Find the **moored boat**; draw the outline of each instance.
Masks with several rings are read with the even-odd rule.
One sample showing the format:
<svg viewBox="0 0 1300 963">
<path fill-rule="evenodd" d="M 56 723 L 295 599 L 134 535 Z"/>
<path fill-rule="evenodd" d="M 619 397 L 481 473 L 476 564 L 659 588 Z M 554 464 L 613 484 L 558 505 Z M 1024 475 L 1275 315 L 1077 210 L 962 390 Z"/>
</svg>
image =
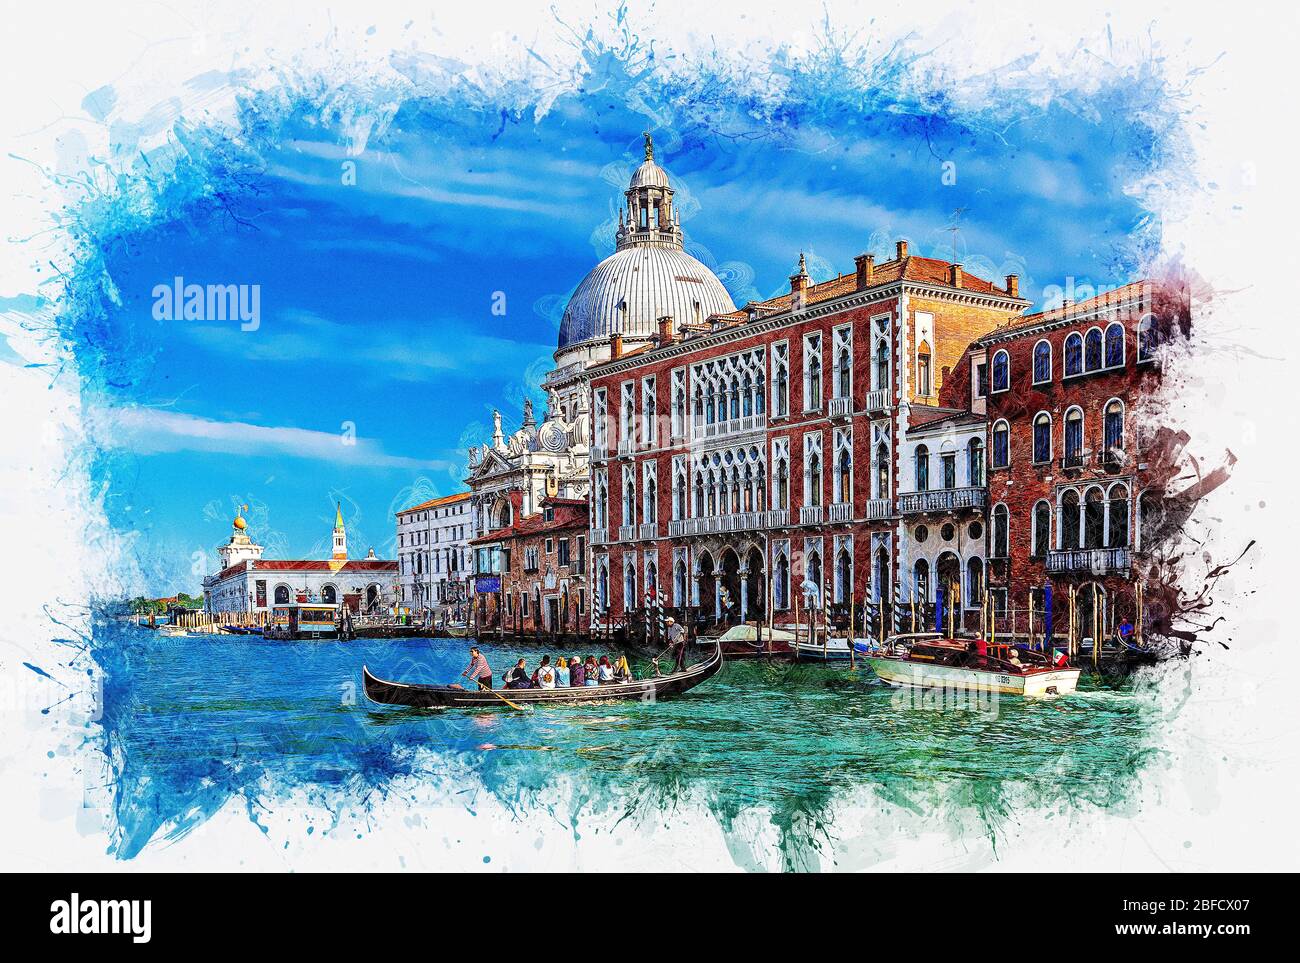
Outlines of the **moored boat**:
<svg viewBox="0 0 1300 963">
<path fill-rule="evenodd" d="M 726 659 L 731 660 L 766 658 L 787 659 L 793 657 L 795 633 L 768 627 L 760 628 L 754 624 L 744 623 L 732 627 L 722 634 L 712 638 L 702 637 L 695 640 L 701 644 L 717 643 Z"/>
<path fill-rule="evenodd" d="M 855 655 L 850 648 L 847 638 L 829 638 L 823 641 L 800 641 L 796 644 L 797 652 L 797 658 L 802 661 L 851 661 Z"/>
<path fill-rule="evenodd" d="M 981 645 L 979 640 L 946 639 L 936 635 L 909 635 L 890 638 L 881 653 L 865 655 L 865 659 L 881 680 L 891 685 L 990 692 L 1031 697 L 1066 694 L 1076 690 L 1080 669 L 1053 665 L 1045 654 L 1006 645 Z"/>
<path fill-rule="evenodd" d="M 722 647 L 715 645 L 713 653 L 704 660 L 676 673 L 623 683 L 594 686 L 495 690 L 477 690 L 459 687 L 393 682 L 377 678 L 363 665 L 364 690 L 368 699 L 379 704 L 419 708 L 496 707 L 512 703 L 576 703 L 614 700 L 652 702 L 682 694 L 708 680 L 723 667 Z"/>
</svg>

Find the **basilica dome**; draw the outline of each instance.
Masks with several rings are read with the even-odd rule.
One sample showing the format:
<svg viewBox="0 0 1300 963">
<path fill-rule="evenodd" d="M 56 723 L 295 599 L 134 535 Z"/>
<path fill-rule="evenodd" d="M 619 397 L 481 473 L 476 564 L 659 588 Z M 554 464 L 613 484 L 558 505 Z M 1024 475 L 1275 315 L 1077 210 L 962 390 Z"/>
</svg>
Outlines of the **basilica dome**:
<svg viewBox="0 0 1300 963">
<path fill-rule="evenodd" d="M 620 213 L 615 252 L 598 264 L 575 289 L 561 320 L 557 356 L 576 345 L 605 340 L 617 332 L 634 341 L 655 336 L 659 317 L 671 316 L 676 324 L 704 322 L 711 314 L 734 312 L 735 306 L 722 283 L 711 270 L 684 250 L 680 222 L 673 204 L 673 191 L 667 173 L 654 160 L 652 140 L 646 135 L 645 160 L 632 174 Z"/>
</svg>

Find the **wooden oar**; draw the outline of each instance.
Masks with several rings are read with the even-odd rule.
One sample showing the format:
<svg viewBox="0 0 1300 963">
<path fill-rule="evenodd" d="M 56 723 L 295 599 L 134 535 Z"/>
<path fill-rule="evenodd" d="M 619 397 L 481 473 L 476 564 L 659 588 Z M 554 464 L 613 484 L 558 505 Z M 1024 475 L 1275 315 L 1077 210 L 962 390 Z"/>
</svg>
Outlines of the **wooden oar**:
<svg viewBox="0 0 1300 963">
<path fill-rule="evenodd" d="M 489 692 L 511 707 L 519 711 L 527 711 L 523 707 L 499 694 L 495 689 L 489 686 L 485 686 L 480 680 L 475 679 L 476 684 L 482 689 Z"/>
</svg>

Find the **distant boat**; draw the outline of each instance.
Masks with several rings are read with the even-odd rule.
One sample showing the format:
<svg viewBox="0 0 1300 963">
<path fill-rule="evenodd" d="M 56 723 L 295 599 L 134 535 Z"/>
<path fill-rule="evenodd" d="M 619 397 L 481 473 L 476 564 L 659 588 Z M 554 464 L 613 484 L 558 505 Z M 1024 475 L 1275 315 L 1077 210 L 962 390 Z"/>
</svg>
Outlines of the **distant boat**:
<svg viewBox="0 0 1300 963">
<path fill-rule="evenodd" d="M 723 668 L 722 646 L 715 645 L 713 653 L 705 660 L 689 667 L 682 672 L 623 683 L 593 686 L 519 689 L 504 689 L 497 693 L 460 687 L 392 682 L 375 677 L 363 666 L 364 689 L 367 698 L 376 703 L 414 708 L 440 708 L 499 707 L 508 703 L 580 703 L 613 700 L 651 702 L 679 695 L 705 682 Z"/>
<path fill-rule="evenodd" d="M 850 648 L 847 638 L 828 638 L 824 644 L 820 642 L 801 641 L 797 643 L 797 658 L 802 661 L 851 661 L 853 657 L 853 652 Z"/>
<path fill-rule="evenodd" d="M 339 636 L 340 606 L 336 603 L 314 603 L 302 602 L 274 606 L 270 622 L 263 632 L 264 638 L 279 640 L 335 639 Z"/>
<path fill-rule="evenodd" d="M 1076 691 L 1080 669 L 1054 666 L 1044 653 L 1002 644 L 986 645 L 983 655 L 972 650 L 972 640 L 950 639 L 926 634 L 897 636 L 886 641 L 883 654 L 868 654 L 863 657 L 881 680 L 891 685 L 978 691 L 1025 696 L 1062 695 Z M 1013 653 L 1019 665 L 1012 661 Z"/>
<path fill-rule="evenodd" d="M 696 641 L 701 644 L 717 643 L 728 660 L 738 660 L 764 658 L 788 659 L 793 657 L 795 636 L 793 632 L 763 626 L 761 633 L 759 627 L 750 623 L 742 623 L 731 628 L 721 635 L 714 638 L 700 637 Z"/>
</svg>

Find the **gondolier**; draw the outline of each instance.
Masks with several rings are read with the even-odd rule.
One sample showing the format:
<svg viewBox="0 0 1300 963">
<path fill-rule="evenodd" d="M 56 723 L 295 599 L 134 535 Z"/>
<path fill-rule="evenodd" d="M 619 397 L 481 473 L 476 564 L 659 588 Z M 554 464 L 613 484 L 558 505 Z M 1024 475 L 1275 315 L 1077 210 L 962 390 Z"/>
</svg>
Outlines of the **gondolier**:
<svg viewBox="0 0 1300 963">
<path fill-rule="evenodd" d="M 462 676 L 479 684 L 482 688 L 491 689 L 493 685 L 493 675 L 486 659 L 477 646 L 470 647 L 471 663 Z"/>
<path fill-rule="evenodd" d="M 668 645 L 673 652 L 675 659 L 674 672 L 683 672 L 686 666 L 687 637 L 684 627 L 677 624 L 674 618 L 670 617 L 665 621 Z"/>
</svg>

